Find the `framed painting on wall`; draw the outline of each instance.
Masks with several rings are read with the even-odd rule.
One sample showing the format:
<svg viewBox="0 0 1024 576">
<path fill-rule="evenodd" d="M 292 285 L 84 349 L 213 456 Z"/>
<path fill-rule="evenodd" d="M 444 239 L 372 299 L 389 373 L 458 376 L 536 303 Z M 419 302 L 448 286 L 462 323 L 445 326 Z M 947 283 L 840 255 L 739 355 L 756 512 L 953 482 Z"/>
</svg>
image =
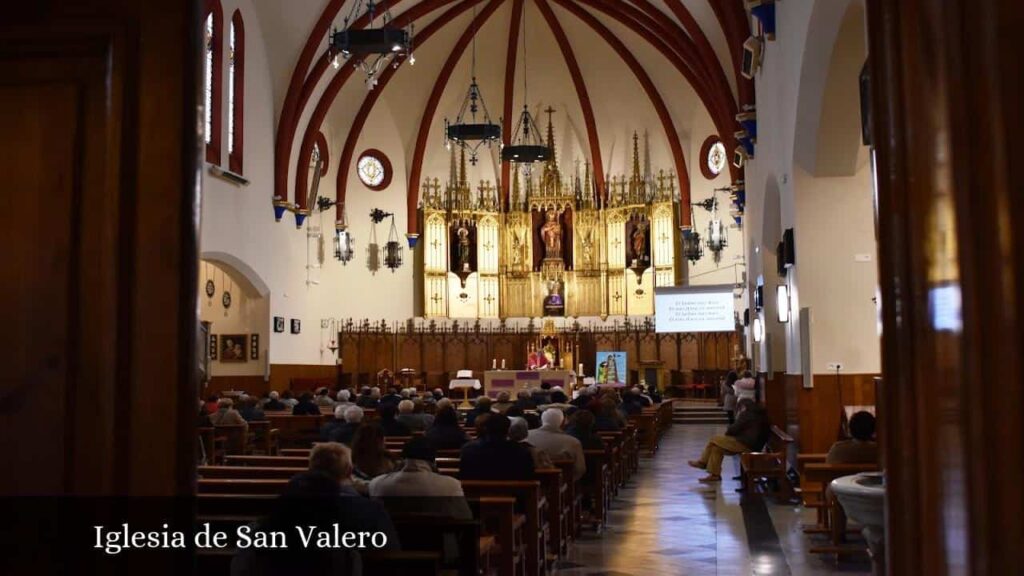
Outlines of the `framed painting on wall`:
<svg viewBox="0 0 1024 576">
<path fill-rule="evenodd" d="M 628 374 L 626 358 L 627 358 L 626 352 L 618 351 L 599 351 L 596 355 L 596 383 L 600 386 L 623 387 L 627 384 Z"/>
<path fill-rule="evenodd" d="M 219 353 L 221 362 L 246 362 L 248 357 L 248 351 L 247 346 L 248 338 L 246 334 L 237 334 L 235 335 L 221 335 L 220 340 Z"/>
</svg>

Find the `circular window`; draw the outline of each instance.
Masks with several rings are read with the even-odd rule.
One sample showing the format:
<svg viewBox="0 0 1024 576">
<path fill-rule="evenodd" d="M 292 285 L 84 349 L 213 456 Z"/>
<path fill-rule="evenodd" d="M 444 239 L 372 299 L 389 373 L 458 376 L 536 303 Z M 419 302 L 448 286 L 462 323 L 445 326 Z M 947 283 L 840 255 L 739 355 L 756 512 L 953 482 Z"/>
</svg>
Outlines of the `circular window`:
<svg viewBox="0 0 1024 576">
<path fill-rule="evenodd" d="M 391 164 L 385 155 L 380 151 L 371 149 L 364 152 L 359 158 L 357 164 L 357 171 L 360 181 L 369 188 L 373 190 L 383 190 L 390 184 L 392 176 Z"/>
<path fill-rule="evenodd" d="M 728 160 L 727 152 L 725 146 L 715 134 L 707 138 L 704 143 L 701 150 L 701 160 L 702 158 L 701 170 L 704 176 L 708 179 L 714 179 L 725 170 Z"/>
</svg>

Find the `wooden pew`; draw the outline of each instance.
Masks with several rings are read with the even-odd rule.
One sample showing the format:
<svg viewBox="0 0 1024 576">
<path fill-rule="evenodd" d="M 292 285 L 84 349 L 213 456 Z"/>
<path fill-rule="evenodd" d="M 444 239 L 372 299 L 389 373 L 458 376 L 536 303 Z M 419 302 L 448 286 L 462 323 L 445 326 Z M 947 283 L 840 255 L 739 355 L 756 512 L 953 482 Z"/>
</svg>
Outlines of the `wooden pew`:
<svg viewBox="0 0 1024 576">
<path fill-rule="evenodd" d="M 320 429 L 326 419 L 323 415 L 315 416 L 294 416 L 289 413 L 266 412 L 266 418 L 270 423 L 271 427 L 279 430 L 278 436 L 280 447 L 295 447 L 310 446 L 310 443 L 320 439 Z"/>
<path fill-rule="evenodd" d="M 636 428 L 639 440 L 640 448 L 650 456 L 654 455 L 658 447 L 657 416 L 657 411 L 646 408 L 639 414 L 629 416 L 629 422 Z"/>
<path fill-rule="evenodd" d="M 573 460 L 567 459 L 562 460 L 553 460 L 553 464 L 562 471 L 562 476 L 566 481 L 566 502 L 564 508 L 567 512 L 567 529 L 571 538 L 577 538 L 580 534 L 582 515 L 582 503 L 583 493 L 579 481 L 574 480 L 575 465 Z"/>
<path fill-rule="evenodd" d="M 603 450 L 584 450 L 586 461 L 587 471 L 584 477 L 585 481 L 581 483 L 584 494 L 589 497 L 592 505 L 590 523 L 596 530 L 600 531 L 606 523 L 611 500 L 611 474 L 608 453 Z"/>
<path fill-rule="evenodd" d="M 778 482 L 779 488 L 777 498 L 782 501 L 789 500 L 793 492 L 788 476 L 788 463 L 787 459 L 788 447 L 795 439 L 775 425 L 771 425 L 771 432 L 766 446 L 767 450 L 762 452 L 749 452 L 740 454 L 744 489 L 752 491 L 754 480 L 760 478 L 769 479 L 773 478 Z"/>
<path fill-rule="evenodd" d="M 543 527 L 547 503 L 542 493 L 540 482 L 535 480 L 525 481 L 461 480 L 464 492 L 469 497 L 500 496 L 511 496 L 515 498 L 525 516 L 524 535 L 526 556 L 525 567 L 527 576 L 539 576 L 545 572 L 547 543 Z"/>
<path fill-rule="evenodd" d="M 547 501 L 546 516 L 548 551 L 548 560 L 552 561 L 565 556 L 568 551 L 568 516 L 564 506 L 568 499 L 566 482 L 563 480 L 561 468 L 549 468 L 547 469 L 536 469 L 535 474 L 540 482 L 544 496 Z"/>
<path fill-rule="evenodd" d="M 281 493 L 289 481 L 285 479 L 249 479 L 227 478 L 202 478 L 197 481 L 197 493 L 202 494 L 208 494 L 277 495 Z"/>
<path fill-rule="evenodd" d="M 280 430 L 273 428 L 269 421 L 264 420 L 262 421 L 253 421 L 248 423 L 251 436 L 251 447 L 257 447 L 265 455 L 271 456 L 278 453 L 280 445 Z"/>
<path fill-rule="evenodd" d="M 494 567 L 499 576 L 521 576 L 525 574 L 525 565 L 526 551 L 524 529 L 526 521 L 525 515 L 517 514 L 515 510 L 515 497 L 482 496 L 484 497 L 467 498 L 475 518 L 479 519 L 483 527 L 483 533 L 491 535 L 496 539 L 496 545 L 490 556 L 490 565 Z"/>
<path fill-rule="evenodd" d="M 809 553 L 832 553 L 838 556 L 847 553 L 858 553 L 866 551 L 866 545 L 854 547 L 844 544 L 846 532 L 846 520 L 844 511 L 835 496 L 829 495 L 824 498 L 828 515 L 827 522 L 829 530 L 831 545 L 825 546 L 816 546 L 809 549 Z M 866 464 L 843 464 L 809 463 L 804 465 L 801 484 L 819 485 L 824 492 L 833 479 L 865 472 L 873 472 L 878 470 L 878 465 L 874 463 Z"/>
<path fill-rule="evenodd" d="M 198 466 L 197 473 L 200 478 L 215 479 L 227 479 L 231 478 L 246 479 L 291 479 L 294 475 L 307 471 L 306 467 L 268 467 L 246 466 Z"/>
<path fill-rule="evenodd" d="M 308 468 L 309 462 L 308 457 L 274 456 L 234 455 L 230 455 L 225 458 L 227 466 L 247 466 L 296 468 L 294 467 Z"/>
</svg>

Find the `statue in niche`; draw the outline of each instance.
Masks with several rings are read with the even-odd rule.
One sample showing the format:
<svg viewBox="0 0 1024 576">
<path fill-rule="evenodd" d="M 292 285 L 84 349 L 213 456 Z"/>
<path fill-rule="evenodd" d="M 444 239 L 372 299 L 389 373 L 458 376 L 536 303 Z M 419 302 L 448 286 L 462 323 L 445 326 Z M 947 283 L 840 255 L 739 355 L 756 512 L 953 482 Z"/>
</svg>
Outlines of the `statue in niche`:
<svg viewBox="0 0 1024 576">
<path fill-rule="evenodd" d="M 648 259 L 646 253 L 647 227 L 646 221 L 642 220 L 637 223 L 631 238 L 632 243 L 633 261 L 634 266 L 639 266 L 644 264 Z"/>
<path fill-rule="evenodd" d="M 468 228 L 461 223 L 457 231 L 458 243 L 458 254 L 459 260 L 458 269 L 462 272 L 470 272 L 470 252 L 471 248 L 470 241 L 470 234 Z"/>
<path fill-rule="evenodd" d="M 584 235 L 582 241 L 582 247 L 584 268 L 591 268 L 593 263 L 593 229 L 588 229 Z"/>
<path fill-rule="evenodd" d="M 519 235 L 517 231 L 512 231 L 512 241 L 511 252 L 512 266 L 517 267 L 521 265 L 522 261 L 522 243 Z"/>
<path fill-rule="evenodd" d="M 553 209 L 546 212 L 546 221 L 541 229 L 541 233 L 545 246 L 545 257 L 551 259 L 562 259 L 562 226 L 558 219 L 558 213 Z"/>
</svg>

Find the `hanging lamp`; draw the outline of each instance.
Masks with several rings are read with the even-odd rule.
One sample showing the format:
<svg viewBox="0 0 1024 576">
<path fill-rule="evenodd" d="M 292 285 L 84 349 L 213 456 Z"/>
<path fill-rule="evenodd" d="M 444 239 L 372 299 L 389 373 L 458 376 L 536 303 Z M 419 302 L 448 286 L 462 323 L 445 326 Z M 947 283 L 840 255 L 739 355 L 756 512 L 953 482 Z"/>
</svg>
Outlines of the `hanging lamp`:
<svg viewBox="0 0 1024 576">
<path fill-rule="evenodd" d="M 551 149 L 545 145 L 541 134 L 529 109 L 528 104 L 524 104 L 523 109 L 518 122 L 508 145 L 503 147 L 501 156 L 503 161 L 526 164 L 550 160 L 552 155 Z M 525 16 L 526 2 L 523 6 L 524 13 L 522 41 L 524 66 L 523 81 L 524 102 L 529 102 L 528 91 L 527 43 L 526 38 L 527 20 Z"/>
<path fill-rule="evenodd" d="M 474 5 L 473 26 L 474 24 L 471 69 L 471 82 L 459 112 L 453 124 L 445 120 L 445 132 L 446 146 L 450 149 L 453 144 L 462 148 L 468 152 L 470 163 L 475 166 L 478 160 L 478 150 L 484 145 L 491 147 L 493 143 L 501 141 L 502 131 L 500 124 L 494 123 L 491 119 L 485 102 L 476 79 L 476 8 Z M 481 111 L 483 116 L 478 120 L 478 115 Z"/>
<path fill-rule="evenodd" d="M 376 86 L 380 71 L 388 65 L 399 66 L 403 57 L 408 57 L 410 65 L 415 65 L 415 58 L 413 54 L 413 37 L 414 29 L 411 24 L 408 29 L 395 28 L 392 24 L 393 19 L 388 8 L 381 14 L 382 22 L 380 28 L 372 28 L 374 22 L 377 18 L 377 3 L 373 0 L 356 0 L 344 22 L 344 26 L 341 30 L 335 29 L 330 35 L 328 55 L 334 68 L 339 70 L 343 58 L 346 62 L 354 59 L 354 65 L 365 74 L 367 88 L 372 90 Z M 368 27 L 360 29 L 354 28 L 356 18 L 364 4 Z"/>
</svg>

